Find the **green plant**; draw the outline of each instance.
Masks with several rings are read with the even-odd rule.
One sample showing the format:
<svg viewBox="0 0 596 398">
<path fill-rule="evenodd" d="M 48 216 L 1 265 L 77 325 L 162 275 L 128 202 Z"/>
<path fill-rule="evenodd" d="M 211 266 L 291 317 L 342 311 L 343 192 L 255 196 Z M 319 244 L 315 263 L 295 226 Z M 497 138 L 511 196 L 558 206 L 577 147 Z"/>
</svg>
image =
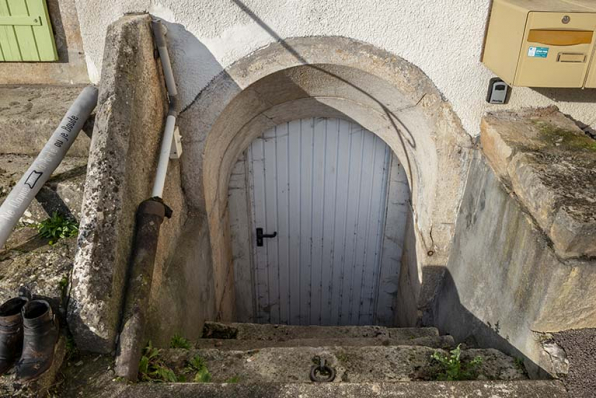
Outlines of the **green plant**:
<svg viewBox="0 0 596 398">
<path fill-rule="evenodd" d="M 152 382 L 178 382 L 179 380 L 173 371 L 163 363 L 159 357 L 160 350 L 152 346 L 151 342 L 149 342 L 143 351 L 139 366 L 139 378 L 141 381 Z"/>
<path fill-rule="evenodd" d="M 65 345 L 66 351 L 66 356 L 67 360 L 71 360 L 74 358 L 78 356 L 79 352 L 73 337 L 72 335 L 68 335 Z"/>
<path fill-rule="evenodd" d="M 187 350 L 191 348 L 191 344 L 187 339 L 183 337 L 178 334 L 175 334 L 171 339 L 170 344 L 170 348 L 178 348 L 187 349 Z"/>
<path fill-rule="evenodd" d="M 74 236 L 78 233 L 78 225 L 71 219 L 63 216 L 56 212 L 54 212 L 51 217 L 37 224 L 37 229 L 40 236 L 49 240 L 49 244 L 52 245 L 60 239 L 66 238 Z"/>
<path fill-rule="evenodd" d="M 64 276 L 59 282 L 58 286 L 63 297 L 67 295 L 68 291 L 67 291 L 69 283 L 69 280 L 67 276 Z"/>
<path fill-rule="evenodd" d="M 238 376 L 233 376 L 225 381 L 225 383 L 227 383 L 234 384 L 239 382 L 240 381 L 240 377 Z"/>
<path fill-rule="evenodd" d="M 441 369 L 436 375 L 436 379 L 442 381 L 449 381 L 472 380 L 476 378 L 476 369 L 482 362 L 482 357 L 476 357 L 472 360 L 468 362 L 463 362 L 461 359 L 461 345 L 458 345 L 455 349 L 451 350 L 449 354 L 444 354 L 438 351 L 434 352 L 430 357 L 440 365 Z"/>
<path fill-rule="evenodd" d="M 515 357 L 514 360 L 515 365 L 517 369 L 521 371 L 522 373 L 526 374 L 527 372 L 526 367 L 525 369 L 524 359 L 519 357 Z"/>
<path fill-rule="evenodd" d="M 193 381 L 197 383 L 206 383 L 211 381 L 211 376 L 203 358 L 197 355 L 188 361 L 188 365 L 187 369 L 191 371 L 196 371 L 196 373 Z"/>
</svg>

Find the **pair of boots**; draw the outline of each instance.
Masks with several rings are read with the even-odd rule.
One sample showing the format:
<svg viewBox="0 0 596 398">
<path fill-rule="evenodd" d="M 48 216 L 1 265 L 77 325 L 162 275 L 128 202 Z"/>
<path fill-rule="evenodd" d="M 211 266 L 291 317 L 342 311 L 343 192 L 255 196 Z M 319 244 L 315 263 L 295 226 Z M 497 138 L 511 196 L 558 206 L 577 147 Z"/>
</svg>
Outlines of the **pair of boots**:
<svg viewBox="0 0 596 398">
<path fill-rule="evenodd" d="M 54 355 L 54 349 L 59 337 L 57 321 L 48 302 L 41 300 L 30 300 L 26 295 L 10 299 L 0 306 L 0 375 L 4 374 L 15 364 L 17 380 L 29 381 L 38 377 L 50 368 Z"/>
</svg>

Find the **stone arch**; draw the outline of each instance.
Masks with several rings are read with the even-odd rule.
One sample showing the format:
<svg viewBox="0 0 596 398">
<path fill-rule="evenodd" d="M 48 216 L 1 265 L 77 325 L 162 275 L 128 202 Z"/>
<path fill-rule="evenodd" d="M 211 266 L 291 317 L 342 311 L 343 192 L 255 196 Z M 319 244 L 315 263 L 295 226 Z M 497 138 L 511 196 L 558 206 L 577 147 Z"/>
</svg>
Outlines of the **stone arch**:
<svg viewBox="0 0 596 398">
<path fill-rule="evenodd" d="M 190 209 L 206 215 L 212 253 L 217 312 L 222 319 L 233 319 L 233 280 L 227 200 L 228 180 L 235 161 L 255 137 L 267 129 L 284 122 L 304 117 L 338 117 L 354 121 L 382 138 L 400 159 L 407 173 L 412 195 L 412 227 L 416 239 L 409 255 L 415 257 L 416 267 L 403 276 L 412 285 L 410 298 L 417 310 L 405 323 L 418 322 L 440 278 L 424 273 L 426 265 L 446 265 L 458 208 L 462 196 L 472 142 L 449 104 L 421 70 L 404 60 L 370 45 L 342 37 L 305 37 L 290 39 L 270 45 L 236 62 L 211 82 L 182 114 L 180 119 L 185 137 L 185 151 L 183 157 L 183 183 Z"/>
</svg>

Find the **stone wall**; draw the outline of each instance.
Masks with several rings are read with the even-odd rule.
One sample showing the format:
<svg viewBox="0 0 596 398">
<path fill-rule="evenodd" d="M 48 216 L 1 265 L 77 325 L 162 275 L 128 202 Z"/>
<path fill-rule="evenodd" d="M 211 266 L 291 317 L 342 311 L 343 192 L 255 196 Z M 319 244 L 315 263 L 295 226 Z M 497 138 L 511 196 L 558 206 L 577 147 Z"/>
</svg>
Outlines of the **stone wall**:
<svg viewBox="0 0 596 398">
<path fill-rule="evenodd" d="M 497 348 L 523 359 L 532 375 L 556 374 L 565 369 L 565 359 L 557 354 L 557 349 L 550 342 L 552 333 L 573 329 L 596 327 L 596 262 L 591 250 L 595 235 L 588 235 L 594 226 L 594 215 L 596 143 L 554 108 L 488 115 L 484 118 L 482 134 L 483 151 L 472 164 L 462 205 L 459 213 L 452 252 L 443 285 L 434 305 L 434 322 L 443 332 L 450 333 L 459 341 Z M 572 209 L 575 222 L 560 225 L 580 225 L 562 238 L 545 227 L 543 220 L 560 213 L 561 209 Z"/>
<path fill-rule="evenodd" d="M 170 340 L 176 334 L 193 341 L 201 337 L 204 321 L 216 319 L 216 297 L 214 289 L 214 271 L 212 263 L 211 250 L 207 222 L 205 216 L 193 212 L 188 215 L 185 223 L 177 233 L 177 241 L 171 241 L 168 247 L 175 249 L 168 261 L 156 262 L 148 319 L 147 336 L 156 347 L 169 347 Z M 160 244 L 164 242 L 164 237 L 162 233 Z M 164 225 L 171 221 L 166 219 Z"/>
<path fill-rule="evenodd" d="M 479 132 L 479 119 L 488 110 L 506 107 L 515 109 L 524 106 L 546 106 L 555 103 L 565 112 L 596 126 L 593 116 L 596 90 L 514 88 L 508 105 L 490 105 L 485 100 L 489 79 L 495 75 L 481 63 L 485 29 L 492 0 L 417 0 L 413 1 L 347 0 L 320 0 L 278 1 L 273 8 L 271 0 L 241 0 L 219 1 L 195 0 L 104 0 L 100 1 L 76 0 L 81 22 L 81 29 L 91 80 L 98 81 L 102 59 L 103 43 L 106 27 L 127 12 L 148 12 L 170 22 L 170 42 L 173 49 L 172 57 L 178 77 L 187 84 L 179 89 L 184 108 L 221 72 L 259 49 L 281 41 L 288 42 L 294 38 L 341 36 L 379 48 L 420 68 L 433 82 L 461 119 L 465 129 L 470 135 L 477 136 Z"/>
</svg>

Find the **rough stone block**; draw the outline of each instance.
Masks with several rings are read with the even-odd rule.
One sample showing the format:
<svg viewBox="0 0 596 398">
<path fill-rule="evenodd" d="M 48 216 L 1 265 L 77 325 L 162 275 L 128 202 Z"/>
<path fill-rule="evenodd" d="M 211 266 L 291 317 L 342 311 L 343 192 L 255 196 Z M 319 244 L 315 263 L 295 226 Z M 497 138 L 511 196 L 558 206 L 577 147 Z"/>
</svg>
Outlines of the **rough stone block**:
<svg viewBox="0 0 596 398">
<path fill-rule="evenodd" d="M 88 175 L 85 185 L 78 249 L 73 270 L 72 296 L 69 302 L 69 325 L 79 349 L 99 352 L 109 352 L 114 349 L 123 297 L 126 273 L 130 257 L 136 210 L 140 202 L 150 197 L 165 115 L 165 90 L 161 79 L 159 60 L 154 58 L 154 48 L 149 15 L 128 15 L 110 26 L 107 34 L 97 112 L 89 158 Z"/>
<path fill-rule="evenodd" d="M 564 256 L 577 257 L 581 256 L 596 257 L 596 209 L 596 200 L 591 210 L 583 206 L 563 205 L 557 212 L 550 230 L 550 235 L 553 242 L 558 253 L 564 253 Z M 596 178 L 591 181 L 596 181 Z"/>
<path fill-rule="evenodd" d="M 592 257 L 596 255 L 596 193 L 596 141 L 582 131 L 575 122 L 566 117 L 553 107 L 541 109 L 529 109 L 516 112 L 506 111 L 489 114 L 483 118 L 481 129 L 481 139 L 483 151 L 496 174 L 516 195 L 547 236 L 549 236 L 558 255 L 563 258 Z"/>
</svg>

